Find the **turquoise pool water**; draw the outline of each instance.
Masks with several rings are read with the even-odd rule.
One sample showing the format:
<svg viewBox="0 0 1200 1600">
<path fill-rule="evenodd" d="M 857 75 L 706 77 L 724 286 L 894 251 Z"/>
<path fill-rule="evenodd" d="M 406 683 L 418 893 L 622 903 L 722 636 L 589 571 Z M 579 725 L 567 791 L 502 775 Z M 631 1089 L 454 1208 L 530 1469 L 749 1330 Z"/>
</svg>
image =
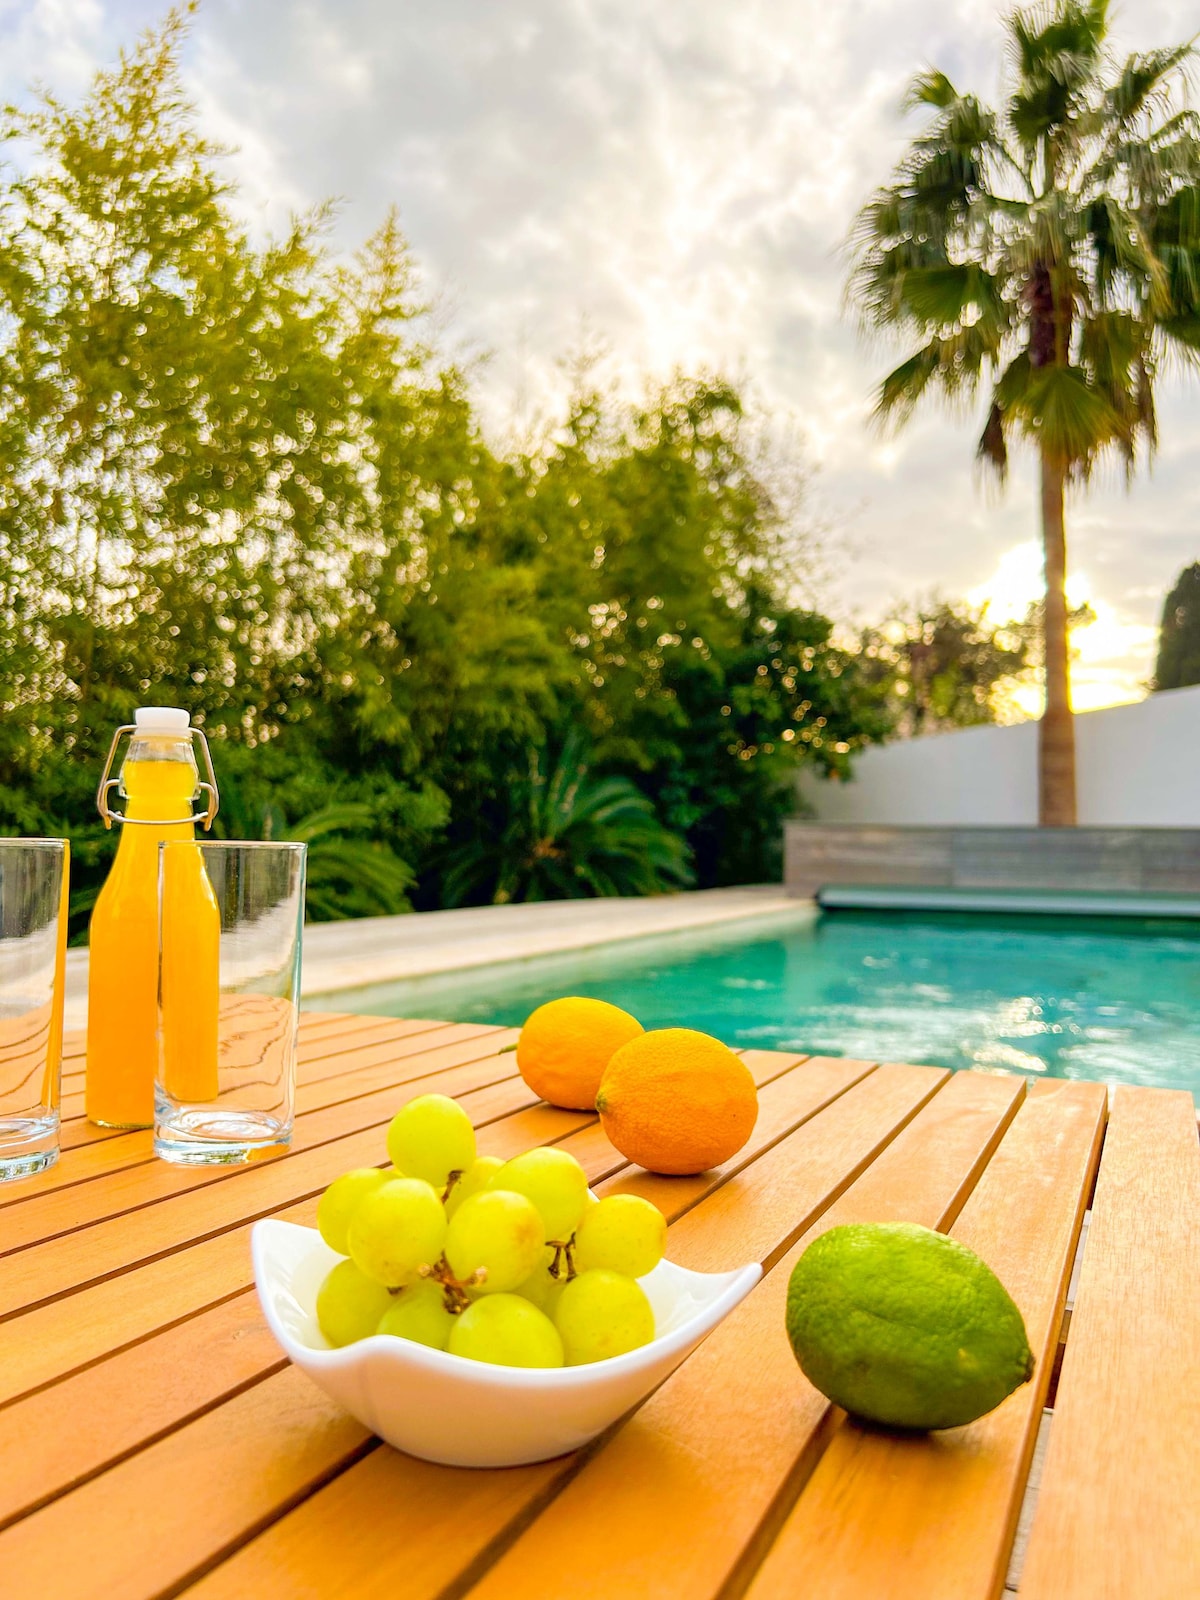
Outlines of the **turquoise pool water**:
<svg viewBox="0 0 1200 1600">
<path fill-rule="evenodd" d="M 631 1011 L 647 1026 L 683 1025 L 703 1029 L 735 1045 L 1187 1088 L 1200 1094 L 1200 924 L 1046 917 L 837 912 L 780 921 L 726 924 L 722 930 L 642 940 L 339 996 L 346 1009 L 520 1025 L 534 1005 L 571 992 L 605 998 Z"/>
</svg>

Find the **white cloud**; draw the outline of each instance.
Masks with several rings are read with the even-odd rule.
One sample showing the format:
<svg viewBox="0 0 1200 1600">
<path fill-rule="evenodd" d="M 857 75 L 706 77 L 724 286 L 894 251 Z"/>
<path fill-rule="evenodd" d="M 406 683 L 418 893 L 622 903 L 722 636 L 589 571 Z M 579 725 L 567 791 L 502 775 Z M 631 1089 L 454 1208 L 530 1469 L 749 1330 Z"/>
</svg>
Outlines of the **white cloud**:
<svg viewBox="0 0 1200 1600">
<path fill-rule="evenodd" d="M 1005 498 L 982 491 L 972 462 L 977 425 L 928 412 L 898 439 L 881 440 L 869 427 L 870 394 L 893 352 L 863 346 L 843 314 L 841 244 L 857 204 L 887 175 L 906 135 L 895 107 L 905 80 L 924 62 L 938 62 L 959 82 L 993 94 L 1000 65 L 1000 0 L 862 0 L 851 8 L 817 0 L 560 0 L 409 0 L 205 0 L 188 49 L 187 70 L 213 135 L 242 147 L 233 163 L 257 226 L 280 226 L 290 210 L 333 194 L 344 198 L 338 238 L 353 245 L 395 200 L 432 285 L 448 296 L 464 343 L 493 352 L 478 381 L 487 413 L 499 423 L 520 399 L 531 409 L 562 392 L 562 359 L 587 334 L 610 348 L 612 367 L 629 375 L 712 363 L 746 374 L 765 403 L 796 415 L 822 468 L 824 501 L 843 510 L 854 558 L 824 599 L 844 614 L 868 618 L 913 592 L 973 590 L 1037 530 L 1033 463 L 1018 461 Z M 1200 441 L 1200 394 L 1175 380 L 1162 391 L 1162 452 L 1154 477 L 1100 486 L 1069 515 L 1073 567 L 1124 630 L 1120 671 L 1129 685 L 1147 676 L 1153 623 L 1164 591 L 1200 547 L 1200 477 L 1190 465 Z M 74 92 L 89 60 L 108 58 L 158 13 L 142 0 L 46 0 L 0 3 L 0 78 L 9 95 L 36 71 Z M 1129 48 L 1187 37 L 1196 25 L 1191 0 L 1141 0 L 1118 16 L 1118 46 Z"/>
</svg>

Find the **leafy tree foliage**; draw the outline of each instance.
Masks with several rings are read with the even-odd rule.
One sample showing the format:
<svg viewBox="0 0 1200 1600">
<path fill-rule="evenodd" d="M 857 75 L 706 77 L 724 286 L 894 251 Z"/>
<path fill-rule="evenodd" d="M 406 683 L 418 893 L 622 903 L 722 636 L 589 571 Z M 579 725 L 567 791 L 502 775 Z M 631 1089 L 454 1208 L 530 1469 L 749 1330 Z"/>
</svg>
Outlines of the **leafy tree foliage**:
<svg viewBox="0 0 1200 1600">
<path fill-rule="evenodd" d="M 1193 563 L 1182 571 L 1164 603 L 1154 684 L 1156 691 L 1200 684 L 1200 563 Z"/>
<path fill-rule="evenodd" d="M 509 788 L 507 814 L 496 833 L 482 832 L 452 855 L 443 883 L 443 901 L 452 906 L 483 895 L 494 903 L 603 895 L 652 894 L 666 887 L 685 887 L 692 882 L 686 845 L 659 821 L 651 801 L 624 776 L 592 777 L 587 766 L 585 737 L 576 729 L 569 732 L 556 760 L 545 751 L 531 751 L 528 774 Z"/>
<path fill-rule="evenodd" d="M 903 422 L 929 393 L 962 405 L 984 391 L 989 407 L 979 458 L 1003 476 L 1014 439 L 1031 442 L 1039 455 L 1047 588 L 1044 611 L 1046 708 L 1041 727 L 1041 819 L 1050 825 L 1075 822 L 1074 742 L 1070 707 L 1064 492 L 1068 483 L 1086 483 L 1099 460 L 1114 452 L 1130 472 L 1157 442 L 1155 376 L 1170 355 L 1193 368 L 1200 359 L 1200 118 L 1183 100 L 1184 77 L 1194 53 L 1190 42 L 1112 60 L 1107 47 L 1109 0 L 1054 0 L 1007 17 L 1008 93 L 997 109 L 961 91 L 940 70 L 925 71 L 912 83 L 907 104 L 928 114 L 928 125 L 904 155 L 891 184 L 874 195 L 859 217 L 852 291 L 869 323 L 919 341 L 914 352 L 882 381 L 879 415 Z"/>
<path fill-rule="evenodd" d="M 895 613 L 880 627 L 864 630 L 861 646 L 869 673 L 885 683 L 896 707 L 895 732 L 910 736 L 997 721 L 1003 695 L 1027 675 L 1030 663 L 1030 629 L 1025 623 L 998 627 L 989 624 L 986 607 L 958 606 L 939 596 Z"/>
<path fill-rule="evenodd" d="M 863 629 L 857 644 L 862 670 L 868 680 L 885 688 L 892 718 L 892 736 L 908 737 L 1003 720 L 1007 700 L 1017 688 L 1035 682 L 1043 667 L 1044 619 L 1042 602 L 1031 603 L 1023 617 L 993 625 L 986 606 L 974 607 L 936 595 L 895 610 L 880 626 Z M 1095 621 L 1095 612 L 1087 603 L 1068 609 L 1069 634 Z"/>
<path fill-rule="evenodd" d="M 882 693 L 832 641 L 829 621 L 791 603 L 800 558 L 794 530 L 762 481 L 738 392 L 718 380 L 679 378 L 638 408 L 582 391 L 554 430 L 523 452 L 498 453 L 482 436 L 464 379 L 428 342 L 416 268 L 393 215 L 349 261 L 331 255 L 320 210 L 263 244 L 246 233 L 212 147 L 200 136 L 177 71 L 183 22 L 174 16 L 70 107 L 50 97 L 7 115 L 2 137 L 21 158 L 0 169 L 0 650 L 0 827 L 73 837 L 79 913 L 86 911 L 112 850 L 91 805 L 110 731 L 146 699 L 186 705 L 211 739 L 225 803 L 217 826 L 229 835 L 306 838 L 312 846 L 314 915 L 359 915 L 476 896 L 637 892 L 769 874 L 799 760 L 834 769 L 888 725 Z"/>
</svg>

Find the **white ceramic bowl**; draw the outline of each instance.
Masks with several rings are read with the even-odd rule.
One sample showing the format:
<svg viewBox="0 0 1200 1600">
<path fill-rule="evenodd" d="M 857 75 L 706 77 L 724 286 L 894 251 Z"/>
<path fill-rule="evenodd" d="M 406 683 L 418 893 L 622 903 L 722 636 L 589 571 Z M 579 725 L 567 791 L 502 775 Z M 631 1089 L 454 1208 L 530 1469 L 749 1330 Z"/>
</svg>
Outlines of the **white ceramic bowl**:
<svg viewBox="0 0 1200 1600">
<path fill-rule="evenodd" d="M 369 1429 L 397 1448 L 431 1461 L 454 1466 L 502 1467 L 544 1460 L 576 1449 L 595 1437 L 653 1390 L 750 1291 L 762 1275 L 757 1263 L 729 1272 L 703 1275 L 664 1261 L 641 1281 L 654 1309 L 657 1335 L 649 1345 L 600 1363 L 557 1369 L 521 1369 L 474 1362 L 395 1337 L 374 1336 L 338 1350 L 330 1347 L 319 1332 L 315 1314 L 316 1291 L 326 1272 L 340 1259 L 313 1230 L 277 1220 L 263 1220 L 252 1228 L 252 1256 L 258 1294 L 270 1329 L 290 1359 Z"/>
</svg>

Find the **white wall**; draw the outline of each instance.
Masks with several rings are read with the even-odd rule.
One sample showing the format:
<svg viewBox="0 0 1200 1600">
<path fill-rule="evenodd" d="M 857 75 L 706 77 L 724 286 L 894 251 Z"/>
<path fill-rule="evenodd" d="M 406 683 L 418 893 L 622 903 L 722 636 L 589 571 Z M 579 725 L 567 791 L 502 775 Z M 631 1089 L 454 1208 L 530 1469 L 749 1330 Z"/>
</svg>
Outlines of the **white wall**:
<svg viewBox="0 0 1200 1600">
<path fill-rule="evenodd" d="M 855 758 L 854 777 L 847 783 L 828 782 L 805 775 L 800 789 L 820 821 L 854 823 L 1035 825 L 1037 821 L 1036 722 L 1006 727 L 978 727 L 869 749 Z M 1200 826 L 1200 685 L 1153 695 L 1136 704 L 1076 716 L 1079 824 L 1097 826 Z"/>
</svg>

